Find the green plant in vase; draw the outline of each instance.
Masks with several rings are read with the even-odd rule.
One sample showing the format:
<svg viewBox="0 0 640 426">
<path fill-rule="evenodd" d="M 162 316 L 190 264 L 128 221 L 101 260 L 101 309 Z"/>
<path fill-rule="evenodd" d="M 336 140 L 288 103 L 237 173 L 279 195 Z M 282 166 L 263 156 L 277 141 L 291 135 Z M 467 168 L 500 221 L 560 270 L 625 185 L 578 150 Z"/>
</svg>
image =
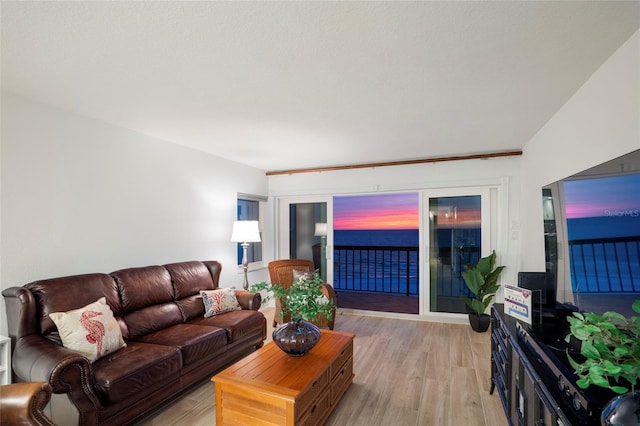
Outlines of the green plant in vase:
<svg viewBox="0 0 640 426">
<path fill-rule="evenodd" d="M 330 321 L 333 317 L 335 307 L 333 302 L 323 292 L 323 282 L 318 272 L 312 274 L 305 274 L 298 278 L 289 286 L 284 286 L 278 283 L 272 284 L 265 282 L 251 285 L 251 293 L 264 291 L 268 294 L 262 300 L 263 304 L 274 298 L 280 301 L 281 308 L 280 315 L 282 319 L 290 317 L 292 321 L 282 324 L 273 331 L 273 342 L 285 352 L 293 356 L 302 356 L 312 349 L 319 340 L 321 333 L 319 327 L 308 321 L 317 321 L 322 314 Z"/>
<path fill-rule="evenodd" d="M 490 255 L 480 259 L 476 265 L 466 265 L 465 270 L 461 274 L 467 287 L 472 294 L 472 297 L 462 296 L 462 299 L 471 310 L 469 316 L 470 324 L 475 331 L 483 332 L 487 330 L 489 323 L 489 316 L 484 313 L 493 299 L 500 286 L 497 281 L 501 273 L 505 266 L 495 266 L 496 260 L 496 254 L 494 250 Z"/>
<path fill-rule="evenodd" d="M 640 375 L 640 316 L 634 316 L 627 318 L 616 312 L 609 311 L 601 314 L 595 313 L 581 313 L 575 312 L 567 318 L 570 326 L 570 332 L 566 338 L 567 343 L 573 337 L 581 341 L 581 355 L 586 359 L 580 363 L 568 355 L 568 360 L 578 378 L 577 385 L 583 389 L 593 385 L 607 388 L 618 394 L 634 392 Z M 640 315 L 640 300 L 636 300 L 632 305 L 632 310 Z M 624 379 L 626 383 L 619 380 Z"/>
<path fill-rule="evenodd" d="M 253 294 L 264 290 L 267 294 L 262 300 L 262 305 L 275 298 L 280 300 L 282 307 L 280 313 L 281 317 L 291 316 L 292 321 L 296 322 L 301 320 L 310 321 L 316 321 L 322 313 L 330 320 L 332 319 L 334 310 L 334 303 L 325 296 L 323 292 L 323 282 L 318 272 L 310 274 L 305 274 L 293 282 L 291 286 L 286 287 L 278 283 L 272 284 L 267 282 L 263 282 L 252 285 L 250 290 Z"/>
</svg>

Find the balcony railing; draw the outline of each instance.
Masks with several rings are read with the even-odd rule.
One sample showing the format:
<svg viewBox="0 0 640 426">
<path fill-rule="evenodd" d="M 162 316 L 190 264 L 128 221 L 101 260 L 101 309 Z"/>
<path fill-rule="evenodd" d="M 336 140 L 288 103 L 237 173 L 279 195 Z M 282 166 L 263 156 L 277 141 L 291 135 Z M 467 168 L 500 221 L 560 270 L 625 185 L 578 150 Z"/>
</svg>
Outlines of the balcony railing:
<svg viewBox="0 0 640 426">
<path fill-rule="evenodd" d="M 459 299 L 462 296 L 469 296 L 470 293 L 463 279 L 461 274 L 465 269 L 465 265 L 477 264 L 481 253 L 480 247 L 475 246 L 449 247 L 440 247 L 438 255 L 438 262 L 432 262 L 436 271 L 431 271 L 431 280 L 436 282 L 436 297 L 441 298 Z"/>
<path fill-rule="evenodd" d="M 341 290 L 396 294 L 411 296 L 418 296 L 418 247 L 374 246 L 358 246 L 344 245 L 334 247 L 334 289 Z"/>
<path fill-rule="evenodd" d="M 334 247 L 334 288 L 341 290 L 394 294 L 413 296 L 418 295 L 418 247 L 368 246 L 357 246 L 345 245 Z M 574 290 L 583 293 L 640 293 L 640 237 L 628 237 L 626 238 L 615 238 L 576 240 L 569 242 L 571 276 Z M 458 252 L 450 256 L 458 261 L 438 263 L 438 295 L 444 297 L 458 297 L 466 292 L 460 274 L 464 264 L 476 262 L 480 251 L 474 248 Z M 445 261 L 447 256 L 441 256 Z"/>
<path fill-rule="evenodd" d="M 570 269 L 573 289 L 582 293 L 635 293 L 640 292 L 640 237 L 589 239 L 569 241 L 570 263 Z"/>
<path fill-rule="evenodd" d="M 395 294 L 400 295 L 417 296 L 419 292 L 418 285 L 418 247 L 414 246 L 366 246 L 342 245 L 334 247 L 334 288 L 341 290 Z M 469 295 L 468 290 L 464 284 L 461 273 L 464 269 L 464 265 L 476 263 L 479 259 L 480 251 L 479 247 L 466 247 L 458 248 L 444 247 L 440 250 L 436 276 L 438 297 L 458 298 L 462 295 Z"/>
</svg>

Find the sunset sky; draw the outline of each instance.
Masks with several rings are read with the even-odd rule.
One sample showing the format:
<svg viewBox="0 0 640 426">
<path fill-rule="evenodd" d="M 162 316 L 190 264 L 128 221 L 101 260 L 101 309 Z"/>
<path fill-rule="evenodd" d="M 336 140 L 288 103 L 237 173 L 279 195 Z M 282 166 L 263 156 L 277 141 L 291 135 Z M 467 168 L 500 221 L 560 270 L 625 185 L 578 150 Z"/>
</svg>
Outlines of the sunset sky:
<svg viewBox="0 0 640 426">
<path fill-rule="evenodd" d="M 583 179 L 564 182 L 565 211 L 567 219 L 575 219 L 580 218 L 610 216 L 624 212 L 635 212 L 640 213 L 640 174 L 628 175 L 594 179 Z"/>
<path fill-rule="evenodd" d="M 419 205 L 417 192 L 406 194 L 384 194 L 357 196 L 348 196 L 334 197 L 334 230 L 367 230 L 390 229 L 418 229 L 419 223 Z"/>
<path fill-rule="evenodd" d="M 341 230 L 419 229 L 419 193 L 400 193 L 398 194 L 382 194 L 355 196 L 342 196 L 334 197 L 334 230 Z M 564 191 L 566 214 L 567 219 L 614 216 L 624 214 L 628 216 L 635 214 L 640 215 L 640 174 L 603 178 L 574 180 L 564 182 Z M 455 226 L 479 226 L 479 211 L 476 205 L 466 205 L 465 197 L 454 197 L 450 200 L 452 205 L 458 205 Z M 438 220 L 440 225 L 454 225 L 451 215 L 448 219 L 443 212 L 449 202 L 443 197 Z M 478 202 L 472 197 L 468 197 L 469 201 Z"/>
</svg>

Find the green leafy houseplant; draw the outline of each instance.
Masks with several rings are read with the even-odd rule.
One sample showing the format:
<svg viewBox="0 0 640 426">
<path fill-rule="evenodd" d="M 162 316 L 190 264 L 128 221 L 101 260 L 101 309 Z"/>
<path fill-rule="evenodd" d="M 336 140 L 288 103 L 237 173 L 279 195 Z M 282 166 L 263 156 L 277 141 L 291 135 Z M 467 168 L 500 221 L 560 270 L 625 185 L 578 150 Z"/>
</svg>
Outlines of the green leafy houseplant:
<svg viewBox="0 0 640 426">
<path fill-rule="evenodd" d="M 476 265 L 466 265 L 465 270 L 461 274 L 469 290 L 473 293 L 473 297 L 462 296 L 463 300 L 476 315 L 481 316 L 485 311 L 491 302 L 499 288 L 498 279 L 505 266 L 495 266 L 496 258 L 495 249 L 490 255 L 480 259 Z"/>
<path fill-rule="evenodd" d="M 281 308 L 280 315 L 283 318 L 289 314 L 294 322 L 301 320 L 310 321 L 315 321 L 323 313 L 330 321 L 333 317 L 334 307 L 334 303 L 325 296 L 322 291 L 323 287 L 322 279 L 318 273 L 314 272 L 309 279 L 306 275 L 293 282 L 291 286 L 287 288 L 278 283 L 272 284 L 267 282 L 263 282 L 252 285 L 250 290 L 253 294 L 264 290 L 268 295 L 262 299 L 262 304 L 266 303 L 275 297 L 281 301 Z"/>
<path fill-rule="evenodd" d="M 592 313 L 575 313 L 567 318 L 570 325 L 570 332 L 565 339 L 568 343 L 572 336 L 581 341 L 581 355 L 586 359 L 580 363 L 568 355 L 569 362 L 578 378 L 577 382 L 578 386 L 584 389 L 592 384 L 609 389 L 618 394 L 624 394 L 634 390 L 640 375 L 640 316 L 634 316 L 627 318 L 617 312 L 606 312 L 602 314 Z M 640 314 L 640 300 L 636 300 L 632 306 L 633 311 Z M 620 377 L 630 383 L 631 389 L 624 383 L 619 381 Z"/>
</svg>

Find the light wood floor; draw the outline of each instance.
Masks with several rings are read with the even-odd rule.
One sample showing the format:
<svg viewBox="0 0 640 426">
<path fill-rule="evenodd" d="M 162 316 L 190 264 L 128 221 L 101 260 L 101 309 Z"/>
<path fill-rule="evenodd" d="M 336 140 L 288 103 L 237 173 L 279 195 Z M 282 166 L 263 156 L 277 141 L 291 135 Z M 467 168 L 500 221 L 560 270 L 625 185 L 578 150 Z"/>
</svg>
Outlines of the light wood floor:
<svg viewBox="0 0 640 426">
<path fill-rule="evenodd" d="M 506 419 L 497 393 L 489 396 L 490 378 L 490 333 L 474 333 L 468 325 L 447 324 L 344 314 L 337 317 L 335 330 L 355 332 L 354 351 L 354 381 L 325 425 L 361 425 L 372 426 L 381 425 L 496 426 L 507 425 Z M 145 426 L 185 425 L 194 426 L 215 424 L 215 392 L 213 383 L 205 381 L 181 398 L 138 424 Z M 264 312 L 269 327 L 273 316 L 273 308 L 265 308 Z M 268 328 L 268 341 L 272 330 Z"/>
</svg>

